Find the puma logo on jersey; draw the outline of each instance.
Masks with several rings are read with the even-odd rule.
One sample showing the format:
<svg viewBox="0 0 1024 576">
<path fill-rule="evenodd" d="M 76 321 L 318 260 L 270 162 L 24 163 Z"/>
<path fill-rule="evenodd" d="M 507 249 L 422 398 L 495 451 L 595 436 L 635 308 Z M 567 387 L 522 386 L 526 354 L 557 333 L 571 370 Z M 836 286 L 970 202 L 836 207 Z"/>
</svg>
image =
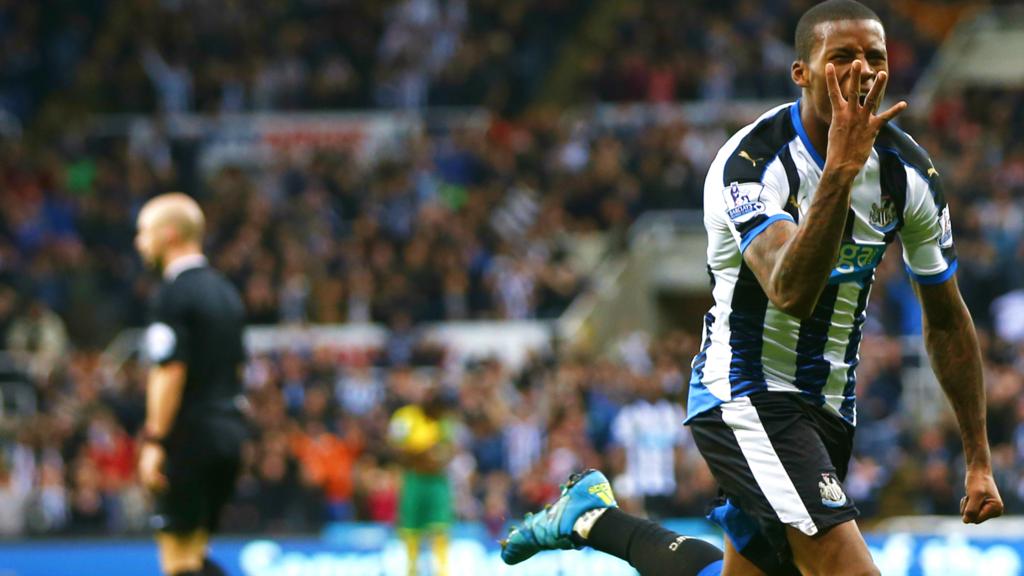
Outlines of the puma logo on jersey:
<svg viewBox="0 0 1024 576">
<path fill-rule="evenodd" d="M 611 506 L 615 504 L 615 502 L 610 485 L 606 482 L 603 482 L 590 487 L 587 491 L 592 495 L 597 497 L 606 505 Z"/>
<path fill-rule="evenodd" d="M 739 152 L 738 156 L 747 160 L 751 162 L 753 167 L 756 167 L 757 163 L 763 161 L 765 158 L 755 158 L 751 157 L 747 151 L 743 150 Z"/>
</svg>

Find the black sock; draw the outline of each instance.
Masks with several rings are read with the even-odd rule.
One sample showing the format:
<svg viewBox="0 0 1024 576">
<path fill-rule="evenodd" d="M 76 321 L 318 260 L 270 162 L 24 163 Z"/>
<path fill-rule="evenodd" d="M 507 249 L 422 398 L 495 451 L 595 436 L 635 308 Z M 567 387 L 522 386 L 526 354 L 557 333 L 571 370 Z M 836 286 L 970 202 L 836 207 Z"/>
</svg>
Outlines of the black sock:
<svg viewBox="0 0 1024 576">
<path fill-rule="evenodd" d="M 202 576 L 227 576 L 227 573 L 216 563 L 208 557 L 205 557 L 201 573 Z"/>
<path fill-rule="evenodd" d="M 668 530 L 653 522 L 629 515 L 616 508 L 609 508 L 597 519 L 584 543 L 589 546 L 627 561 L 643 576 L 697 576 L 705 568 L 723 559 L 723 552 L 714 546 L 699 539 L 687 538 Z"/>
</svg>

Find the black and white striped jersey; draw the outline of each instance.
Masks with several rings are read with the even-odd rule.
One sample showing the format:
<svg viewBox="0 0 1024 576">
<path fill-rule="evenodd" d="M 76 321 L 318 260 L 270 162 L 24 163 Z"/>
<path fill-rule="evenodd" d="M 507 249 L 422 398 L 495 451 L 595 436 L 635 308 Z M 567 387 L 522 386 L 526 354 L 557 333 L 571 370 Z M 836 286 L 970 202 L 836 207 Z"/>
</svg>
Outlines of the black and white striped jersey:
<svg viewBox="0 0 1024 576">
<path fill-rule="evenodd" d="M 687 439 L 687 432 L 682 424 L 683 416 L 681 408 L 678 404 L 664 399 L 652 402 L 641 398 L 621 408 L 611 427 L 613 442 L 625 450 L 625 471 L 616 481 L 616 491 L 627 497 L 672 496 L 676 489 L 676 450 Z"/>
<path fill-rule="evenodd" d="M 796 392 L 833 409 L 850 423 L 855 423 L 855 371 L 867 304 L 875 270 L 889 244 L 899 237 L 903 246 L 903 259 L 910 274 L 920 285 L 947 282 L 957 269 L 949 215 L 938 174 L 925 151 L 909 136 L 891 124 L 883 127 L 865 166 L 855 180 L 843 239 L 831 277 L 810 318 L 802 321 L 774 307 L 741 256 L 752 240 L 774 222 L 784 219 L 801 225 L 801 216 L 808 211 L 824 167 L 824 159 L 814 148 L 802 126 L 799 101 L 772 109 L 733 136 L 720 150 L 706 176 L 704 195 L 704 220 L 709 242 L 707 256 L 715 304 L 705 317 L 703 344 L 692 365 L 688 410 L 688 419 L 722 403 L 760 391 Z"/>
</svg>

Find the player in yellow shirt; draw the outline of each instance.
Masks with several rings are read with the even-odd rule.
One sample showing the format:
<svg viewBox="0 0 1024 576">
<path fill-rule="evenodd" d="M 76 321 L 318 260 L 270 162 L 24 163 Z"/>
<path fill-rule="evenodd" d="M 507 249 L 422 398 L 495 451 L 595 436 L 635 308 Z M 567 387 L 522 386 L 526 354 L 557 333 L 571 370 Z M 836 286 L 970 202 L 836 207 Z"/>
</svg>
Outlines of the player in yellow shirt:
<svg viewBox="0 0 1024 576">
<path fill-rule="evenodd" d="M 437 576 L 447 576 L 448 530 L 452 522 L 452 496 L 446 469 L 454 453 L 451 422 L 445 418 L 445 402 L 436 388 L 430 388 L 422 404 L 411 404 L 398 409 L 392 416 L 389 427 L 389 440 L 403 469 L 398 516 L 398 531 L 407 548 L 409 575 L 415 576 L 421 540 L 424 535 L 432 535 L 433 551 L 438 567 Z"/>
</svg>

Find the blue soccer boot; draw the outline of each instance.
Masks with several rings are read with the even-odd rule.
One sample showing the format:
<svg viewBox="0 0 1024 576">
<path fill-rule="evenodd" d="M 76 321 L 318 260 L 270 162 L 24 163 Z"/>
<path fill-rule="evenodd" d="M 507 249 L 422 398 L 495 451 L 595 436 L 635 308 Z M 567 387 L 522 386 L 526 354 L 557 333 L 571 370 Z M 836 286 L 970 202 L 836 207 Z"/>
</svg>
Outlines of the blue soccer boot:
<svg viewBox="0 0 1024 576">
<path fill-rule="evenodd" d="M 617 506 L 609 481 L 599 470 L 590 469 L 580 473 L 572 474 L 566 484 L 562 486 L 561 495 L 553 504 L 549 504 L 541 512 L 534 514 L 528 513 L 521 524 L 512 528 L 506 540 L 501 541 L 502 550 L 500 555 L 506 564 L 513 565 L 528 559 L 540 551 L 557 549 L 568 550 L 582 547 L 573 536 L 573 528 L 577 519 L 587 511 Z"/>
</svg>

